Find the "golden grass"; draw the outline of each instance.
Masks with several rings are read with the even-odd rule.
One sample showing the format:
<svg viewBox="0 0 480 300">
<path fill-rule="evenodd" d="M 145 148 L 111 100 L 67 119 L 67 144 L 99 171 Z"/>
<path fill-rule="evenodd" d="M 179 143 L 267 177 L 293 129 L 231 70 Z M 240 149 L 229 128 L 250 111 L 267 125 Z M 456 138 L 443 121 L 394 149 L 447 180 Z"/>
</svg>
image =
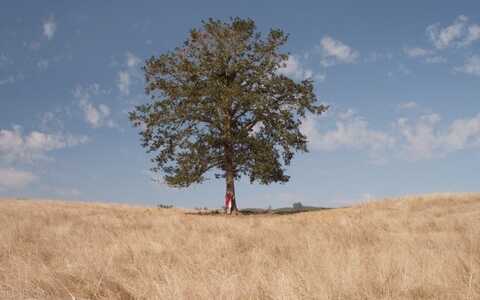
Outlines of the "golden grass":
<svg viewBox="0 0 480 300">
<path fill-rule="evenodd" d="M 187 215 L 176 209 L 152 209 L 115 205 L 41 201 L 0 200 L 0 299 L 476 299 L 480 299 L 480 194 L 461 194 L 414 197 L 366 203 L 349 208 L 282 216 L 240 216 L 236 217 Z"/>
</svg>

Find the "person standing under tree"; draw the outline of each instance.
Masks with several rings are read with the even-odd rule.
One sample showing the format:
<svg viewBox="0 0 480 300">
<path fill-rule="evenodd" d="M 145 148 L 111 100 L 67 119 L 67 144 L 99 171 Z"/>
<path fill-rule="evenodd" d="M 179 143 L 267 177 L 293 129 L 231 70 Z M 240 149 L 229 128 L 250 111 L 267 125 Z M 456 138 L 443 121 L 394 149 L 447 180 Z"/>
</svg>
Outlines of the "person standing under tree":
<svg viewBox="0 0 480 300">
<path fill-rule="evenodd" d="M 227 214 L 231 214 L 232 210 L 232 205 L 234 201 L 234 195 L 231 191 L 227 191 L 225 197 L 225 206 L 226 212 Z"/>
</svg>

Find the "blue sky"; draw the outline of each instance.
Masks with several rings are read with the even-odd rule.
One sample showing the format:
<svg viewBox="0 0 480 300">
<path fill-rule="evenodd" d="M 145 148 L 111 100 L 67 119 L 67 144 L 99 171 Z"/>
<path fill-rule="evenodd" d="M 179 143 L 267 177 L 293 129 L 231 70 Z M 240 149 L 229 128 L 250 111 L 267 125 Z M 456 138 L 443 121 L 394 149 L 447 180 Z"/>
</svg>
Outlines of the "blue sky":
<svg viewBox="0 0 480 300">
<path fill-rule="evenodd" d="M 239 207 L 279 207 L 298 201 L 311 205 L 340 206 L 370 198 L 434 192 L 466 192 L 479 190 L 480 150 L 480 3 L 475 1 L 438 2 L 434 1 L 226 1 L 102 1 L 3 1 L 0 15 L 0 196 L 56 198 L 73 200 L 126 202 L 145 205 L 162 203 L 185 207 L 221 207 L 226 184 L 213 178 L 206 183 L 185 189 L 173 189 L 152 180 L 159 176 L 150 173 L 149 157 L 141 147 L 137 132 L 128 121 L 127 114 L 135 105 L 149 100 L 143 93 L 142 63 L 146 58 L 171 50 L 183 42 L 191 28 L 199 26 L 202 19 L 211 17 L 226 20 L 233 16 L 249 17 L 255 20 L 260 31 L 266 32 L 273 27 L 280 28 L 291 35 L 284 50 L 291 53 L 287 66 L 280 71 L 296 80 L 308 77 L 314 79 L 317 98 L 331 106 L 330 112 L 320 117 L 306 119 L 302 129 L 309 138 L 310 153 L 296 156 L 289 169 L 291 180 L 288 184 L 252 185 L 242 179 L 236 187 Z"/>
</svg>

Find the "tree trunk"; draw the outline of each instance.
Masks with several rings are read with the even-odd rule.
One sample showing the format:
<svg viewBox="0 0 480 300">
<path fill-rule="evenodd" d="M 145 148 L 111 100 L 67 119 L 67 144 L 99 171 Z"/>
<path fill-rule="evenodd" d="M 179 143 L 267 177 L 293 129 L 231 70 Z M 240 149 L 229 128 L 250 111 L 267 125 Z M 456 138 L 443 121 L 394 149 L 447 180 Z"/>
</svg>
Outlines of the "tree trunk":
<svg viewBox="0 0 480 300">
<path fill-rule="evenodd" d="M 226 177 L 226 193 L 225 197 L 226 203 L 226 210 L 227 214 L 231 214 L 232 212 L 236 214 L 238 213 L 238 209 L 236 204 L 235 191 L 235 178 L 233 162 L 233 153 L 231 147 L 227 146 L 225 150 L 226 173 L 225 179 Z"/>
<path fill-rule="evenodd" d="M 226 189 L 225 201 L 227 214 L 233 213 L 237 214 L 238 210 L 236 205 L 235 192 L 235 172 L 233 147 L 232 138 L 232 119 L 231 104 L 232 103 L 228 102 L 227 109 L 225 109 L 224 130 L 225 138 L 224 151 L 225 167 Z"/>
<path fill-rule="evenodd" d="M 225 199 L 227 200 L 226 203 L 227 214 L 231 214 L 232 212 L 236 214 L 238 211 L 236 204 L 235 192 L 234 181 L 234 177 L 233 172 L 231 172 L 227 171 L 226 180 L 226 194 Z"/>
</svg>

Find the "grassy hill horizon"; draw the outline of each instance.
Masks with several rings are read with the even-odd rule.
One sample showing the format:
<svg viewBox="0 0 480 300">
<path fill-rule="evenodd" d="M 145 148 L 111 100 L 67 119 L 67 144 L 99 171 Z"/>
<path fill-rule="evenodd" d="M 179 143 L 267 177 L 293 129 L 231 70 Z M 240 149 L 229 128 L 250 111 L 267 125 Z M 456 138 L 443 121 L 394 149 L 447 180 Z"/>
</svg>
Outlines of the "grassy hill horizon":
<svg viewBox="0 0 480 300">
<path fill-rule="evenodd" d="M 176 208 L 166 209 L 117 204 L 37 200 L 0 199 L 0 299 L 313 299 L 480 299 L 480 193 L 460 194 L 436 194 L 367 201 L 347 207 L 284 215 L 205 216 L 186 214 L 187 210 Z"/>
</svg>

